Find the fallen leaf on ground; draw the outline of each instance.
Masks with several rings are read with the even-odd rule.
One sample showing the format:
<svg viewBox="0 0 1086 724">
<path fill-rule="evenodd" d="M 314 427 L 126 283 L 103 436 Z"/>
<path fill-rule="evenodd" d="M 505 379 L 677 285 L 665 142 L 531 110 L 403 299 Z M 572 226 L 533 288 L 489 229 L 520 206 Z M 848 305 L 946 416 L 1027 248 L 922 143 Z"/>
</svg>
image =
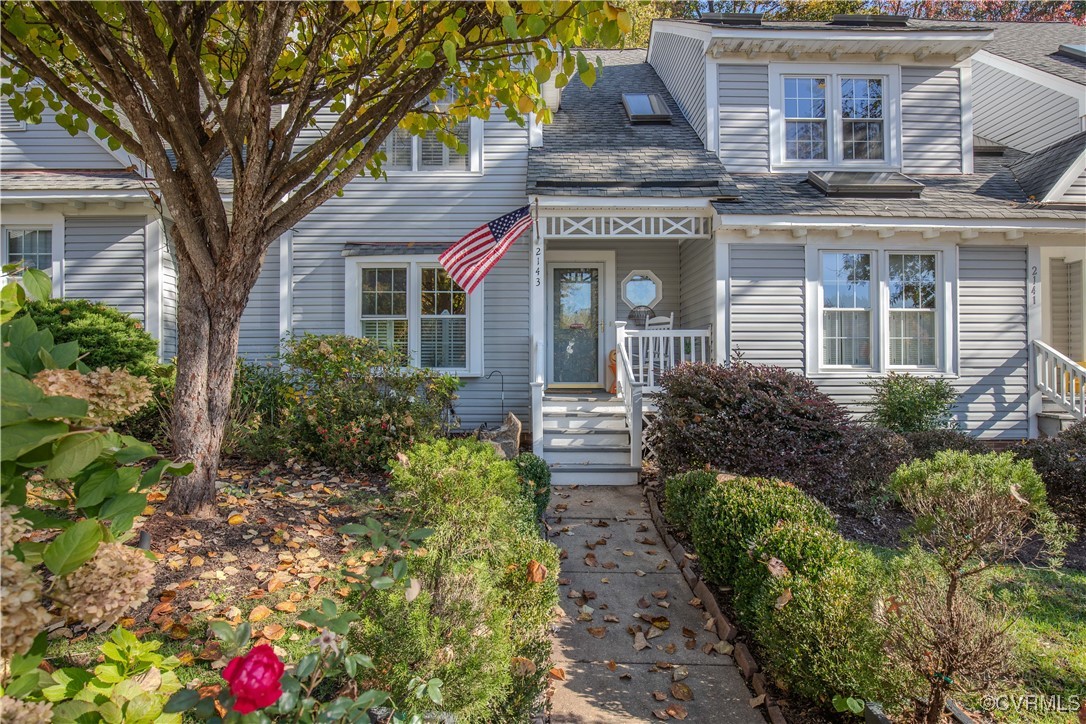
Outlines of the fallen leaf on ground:
<svg viewBox="0 0 1086 724">
<path fill-rule="evenodd" d="M 666 710 L 661 709 L 659 710 L 654 710 L 653 713 L 658 719 L 666 721 L 670 719 L 670 715 L 668 714 Z"/>
<path fill-rule="evenodd" d="M 258 622 L 268 617 L 272 614 L 272 610 L 263 605 L 257 605 L 250 613 L 248 619 L 251 622 Z"/>
<path fill-rule="evenodd" d="M 637 606 L 642 609 L 646 609 L 651 606 L 651 602 L 647 598 L 643 597 L 637 601 Z"/>
<path fill-rule="evenodd" d="M 235 513 L 227 518 L 228 525 L 239 525 L 245 521 L 245 516 L 239 513 Z"/>
<path fill-rule="evenodd" d="M 612 570 L 618 567 L 616 563 L 612 561 L 607 561 L 602 564 L 604 568 L 608 570 Z"/>
<path fill-rule="evenodd" d="M 588 627 L 587 630 L 589 634 L 598 639 L 601 639 L 605 637 L 607 632 L 607 628 L 601 626 L 599 627 Z"/>
<path fill-rule="evenodd" d="M 614 660 L 610 660 L 606 662 L 606 664 L 608 669 L 613 672 L 617 669 L 617 664 Z"/>
<path fill-rule="evenodd" d="M 662 600 L 668 597 L 669 593 L 667 590 L 658 590 L 651 593 L 654 598 Z"/>
<path fill-rule="evenodd" d="M 552 667 L 549 671 L 549 676 L 553 679 L 562 681 L 566 681 L 566 673 L 564 669 L 559 667 Z"/>
<path fill-rule="evenodd" d="M 766 698 L 765 693 L 752 698 L 748 701 L 751 708 L 756 708 L 762 705 Z"/>
<path fill-rule="evenodd" d="M 278 624 L 268 624 L 261 632 L 261 636 L 266 639 L 272 641 L 276 641 L 282 638 L 285 633 L 285 628 Z"/>
<path fill-rule="evenodd" d="M 680 701 L 691 701 L 693 698 L 693 692 L 689 686 L 680 682 L 673 682 L 670 688 L 671 695 Z"/>
<path fill-rule="evenodd" d="M 775 557 L 772 557 L 765 563 L 771 575 L 775 578 L 780 578 L 788 574 L 789 570 L 785 564 L 779 559 Z"/>
<path fill-rule="evenodd" d="M 294 602 L 288 601 L 283 601 L 276 604 L 274 609 L 278 611 L 292 613 L 297 611 L 297 607 Z"/>
<path fill-rule="evenodd" d="M 594 553 L 587 553 L 584 558 L 584 562 L 587 566 L 592 567 L 598 566 L 598 562 L 596 557 Z"/>
<path fill-rule="evenodd" d="M 603 620 L 608 623 L 619 623 L 620 620 L 618 616 L 611 614 L 607 614 L 609 615 L 605 615 Z"/>
<path fill-rule="evenodd" d="M 214 604 L 210 599 L 203 599 L 205 600 L 189 601 L 189 607 L 194 611 L 203 611 L 211 608 Z"/>
<path fill-rule="evenodd" d="M 204 558 L 198 555 L 194 556 L 190 559 L 190 566 L 195 567 L 200 567 L 204 565 Z"/>
<path fill-rule="evenodd" d="M 651 617 L 649 620 L 653 627 L 663 630 L 668 630 L 670 626 L 670 620 L 664 616 L 658 616 L 656 617 Z"/>
<path fill-rule="evenodd" d="M 793 594 L 790 588 L 786 588 L 776 600 L 775 605 L 776 609 L 783 609 L 792 599 Z"/>
<path fill-rule="evenodd" d="M 672 680 L 676 682 L 681 681 L 688 677 L 689 673 L 687 668 L 684 666 L 677 666 L 672 669 Z"/>
<path fill-rule="evenodd" d="M 652 697 L 658 701 L 665 701 L 667 698 L 667 693 L 663 691 L 657 691 L 652 692 Z"/>
<path fill-rule="evenodd" d="M 680 704 L 672 704 L 667 708 L 667 712 L 676 719 L 685 720 L 688 715 L 687 709 Z"/>
<path fill-rule="evenodd" d="M 640 651 L 644 649 L 649 647 L 648 640 L 647 642 L 645 635 L 639 631 L 634 634 L 634 639 L 633 646 L 635 650 Z"/>
</svg>

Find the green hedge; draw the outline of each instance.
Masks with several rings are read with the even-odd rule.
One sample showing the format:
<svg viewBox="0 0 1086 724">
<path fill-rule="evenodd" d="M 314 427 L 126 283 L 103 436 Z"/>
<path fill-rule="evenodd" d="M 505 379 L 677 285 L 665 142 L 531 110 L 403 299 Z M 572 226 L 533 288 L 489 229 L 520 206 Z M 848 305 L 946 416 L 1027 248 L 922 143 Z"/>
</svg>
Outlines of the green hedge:
<svg viewBox="0 0 1086 724">
<path fill-rule="evenodd" d="M 786 688 L 813 700 L 827 703 L 837 694 L 887 702 L 899 700 L 904 674 L 890 665 L 883 649 L 884 633 L 873 614 L 885 576 L 879 562 L 837 534 L 833 515 L 822 505 L 788 483 L 770 479 L 736 477 L 709 471 L 696 471 L 669 478 L 665 484 L 666 514 L 670 521 L 688 531 L 708 582 L 732 587 L 736 612 L 744 629 L 750 632 L 768 669 Z"/>
<path fill-rule="evenodd" d="M 409 572 L 422 583 L 422 592 L 412 603 L 388 593 L 371 594 L 359 605 L 364 619 L 356 633 L 359 649 L 373 653 L 380 677 L 399 702 L 412 700 L 405 695 L 414 676 L 442 678 L 445 709 L 464 722 L 517 722 L 529 719 L 545 688 L 550 656 L 548 629 L 557 601 L 558 548 L 539 537 L 533 500 L 524 494 L 514 462 L 500 459 L 491 445 L 473 440 L 442 440 L 414 446 L 392 470 L 391 484 L 399 503 L 413 512 L 413 525 L 429 527 L 434 532 L 424 543 L 426 555 L 409 560 Z"/>
</svg>

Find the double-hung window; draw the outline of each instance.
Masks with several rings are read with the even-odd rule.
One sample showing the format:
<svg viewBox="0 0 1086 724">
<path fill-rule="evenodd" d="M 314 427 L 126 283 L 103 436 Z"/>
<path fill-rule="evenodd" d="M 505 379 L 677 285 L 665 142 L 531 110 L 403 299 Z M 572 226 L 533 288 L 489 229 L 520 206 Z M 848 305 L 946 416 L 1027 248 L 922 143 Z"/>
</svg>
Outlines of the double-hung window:
<svg viewBox="0 0 1086 724">
<path fill-rule="evenodd" d="M 774 120 L 773 141 L 773 161 L 774 167 L 816 169 L 837 168 L 885 169 L 900 166 L 899 145 L 892 131 L 897 127 L 899 72 L 897 67 L 829 66 L 800 66 L 796 64 L 773 64 L 771 74 L 771 109 Z"/>
<path fill-rule="evenodd" d="M 847 250 L 824 249 L 811 251 L 809 262 L 817 272 L 811 313 L 818 322 L 818 343 L 810 351 L 817 361 L 811 368 L 812 372 L 846 372 L 852 370 L 879 372 L 894 369 L 911 369 L 950 373 L 953 327 L 953 315 L 947 312 L 953 297 L 946 278 L 950 271 L 944 266 L 948 251 Z"/>
<path fill-rule="evenodd" d="M 53 257 L 53 237 L 51 228 L 27 228 L 5 227 L 4 232 L 4 264 L 21 263 L 25 266 L 51 273 Z"/>
<path fill-rule="evenodd" d="M 481 171 L 481 120 L 473 118 L 459 124 L 452 129 L 453 134 L 466 149 L 462 154 L 458 148 L 451 148 L 432 131 L 420 138 L 397 126 L 389 135 L 382 146 L 386 159 L 383 166 L 386 170 L 426 172 L 443 171 L 458 172 Z"/>
<path fill-rule="evenodd" d="M 376 340 L 383 348 L 401 352 L 410 364 L 465 375 L 480 374 L 482 362 L 482 288 L 470 295 L 451 279 L 434 257 L 381 257 L 348 260 L 346 275 L 347 333 Z"/>
</svg>

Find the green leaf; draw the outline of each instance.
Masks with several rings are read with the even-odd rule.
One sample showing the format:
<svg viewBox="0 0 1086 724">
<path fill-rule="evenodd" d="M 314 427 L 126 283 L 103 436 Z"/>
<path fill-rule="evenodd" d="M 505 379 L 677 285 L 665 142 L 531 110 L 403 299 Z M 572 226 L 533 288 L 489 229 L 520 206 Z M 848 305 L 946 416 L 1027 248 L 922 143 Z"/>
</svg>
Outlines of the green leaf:
<svg viewBox="0 0 1086 724">
<path fill-rule="evenodd" d="M 102 530 L 97 520 L 88 519 L 77 523 L 62 533 L 47 546 L 43 554 L 43 560 L 48 569 L 55 575 L 62 576 L 75 570 L 88 560 L 93 557 L 102 538 Z"/>
<path fill-rule="evenodd" d="M 2 443 L 0 443 L 0 460 L 16 460 L 24 454 L 67 433 L 69 429 L 68 425 L 58 422 L 32 421 L 9 425 L 3 428 Z"/>
<path fill-rule="evenodd" d="M 101 433 L 93 432 L 80 432 L 64 437 L 58 444 L 54 452 L 54 458 L 46 468 L 45 475 L 46 479 L 64 479 L 71 478 L 96 459 L 106 447 L 106 439 Z"/>
<path fill-rule="evenodd" d="M 163 713 L 172 714 L 184 712 L 194 707 L 199 701 L 201 697 L 198 691 L 194 689 L 183 689 L 174 693 L 166 703 L 163 708 Z"/>
<path fill-rule="evenodd" d="M 120 476 L 115 468 L 107 468 L 93 473 L 78 487 L 76 495 L 77 496 L 76 507 L 82 509 L 90 508 L 99 504 L 117 491 L 120 481 Z"/>
<path fill-rule="evenodd" d="M 131 437 L 125 436 L 122 439 L 126 446 L 114 454 L 114 459 L 119 463 L 124 465 L 140 461 L 158 454 L 154 446 Z"/>
<path fill-rule="evenodd" d="M 4 403 L 11 403 L 31 404 L 43 400 L 45 396 L 41 389 L 24 377 L 13 372 L 4 370 L 0 375 L 0 385 L 3 389 Z"/>
<path fill-rule="evenodd" d="M 99 512 L 99 518 L 111 521 L 110 531 L 115 537 L 130 529 L 135 517 L 141 513 L 146 506 L 146 496 L 139 493 L 126 493 L 115 497 L 104 505 Z"/>
<path fill-rule="evenodd" d="M 428 51 L 423 51 L 416 57 L 415 64 L 418 68 L 427 69 L 433 66 L 436 61 L 434 54 Z"/>
<path fill-rule="evenodd" d="M 88 404 L 85 400 L 63 396 L 47 397 L 39 402 L 29 405 L 29 412 L 34 418 L 43 419 L 57 418 L 78 419 L 87 416 Z"/>
<path fill-rule="evenodd" d="M 32 299 L 40 301 L 50 299 L 52 288 L 52 281 L 43 271 L 33 268 L 28 268 L 23 272 L 22 281 L 24 286 L 28 294 Z"/>
<path fill-rule="evenodd" d="M 456 53 L 457 48 L 455 42 L 450 39 L 446 39 L 442 45 L 442 49 L 448 63 L 451 68 L 455 68 L 457 66 Z"/>
<path fill-rule="evenodd" d="M 510 38 L 515 38 L 519 37 L 519 29 L 517 24 L 516 15 L 506 15 L 502 17 L 502 27 L 506 34 Z"/>
<path fill-rule="evenodd" d="M 379 590 L 386 590 L 392 587 L 395 583 L 394 579 L 388 576 L 381 576 L 374 579 L 371 583 L 372 588 Z"/>
<path fill-rule="evenodd" d="M 442 679 L 434 678 L 428 681 L 426 688 L 427 695 L 434 704 L 441 705 L 443 702 L 443 697 L 441 689 L 443 683 Z"/>
</svg>

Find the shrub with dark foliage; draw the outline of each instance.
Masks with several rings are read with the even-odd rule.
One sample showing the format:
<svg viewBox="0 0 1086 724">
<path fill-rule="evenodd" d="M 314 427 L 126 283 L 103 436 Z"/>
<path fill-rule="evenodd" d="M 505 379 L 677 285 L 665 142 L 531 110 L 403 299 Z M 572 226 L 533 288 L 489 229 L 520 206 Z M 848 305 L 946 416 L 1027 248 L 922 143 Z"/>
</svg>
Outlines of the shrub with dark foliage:
<svg viewBox="0 0 1086 724">
<path fill-rule="evenodd" d="M 57 344 L 75 341 L 83 354 L 82 361 L 92 370 L 104 366 L 114 370 L 123 369 L 135 375 L 150 376 L 158 364 L 158 343 L 144 328 L 139 320 L 109 305 L 84 299 L 49 299 L 27 302 L 24 313 L 31 317 L 41 330 L 48 329 Z"/>
<path fill-rule="evenodd" d="M 905 436 L 913 449 L 913 453 L 916 458 L 924 460 L 934 457 L 936 453 L 946 450 L 952 450 L 977 454 L 981 454 L 987 451 L 986 447 L 976 438 L 961 430 L 944 429 L 940 430 L 931 430 L 908 433 Z"/>
<path fill-rule="evenodd" d="M 682 365 L 661 376 L 663 393 L 659 398 L 659 412 L 648 434 L 655 442 L 655 453 L 665 476 L 706 465 L 738 474 L 776 477 L 811 486 L 833 485 L 843 477 L 848 430 L 852 427 L 845 410 L 822 392 L 810 380 L 779 367 L 757 365 L 737 361 L 728 366 L 700 364 Z"/>
<path fill-rule="evenodd" d="M 833 496 L 853 504 L 866 503 L 885 492 L 890 476 L 900 465 L 910 462 L 914 457 L 913 447 L 905 437 L 889 429 L 878 427 L 858 427 L 849 432 L 846 461 L 847 473 L 847 485 L 824 491 L 826 495 Z"/>
<path fill-rule="evenodd" d="M 1083 502 L 1086 498 L 1086 421 L 1081 421 L 1054 437 L 1023 441 L 1012 450 L 1019 459 L 1030 460 L 1044 482 L 1053 506 L 1061 513 L 1065 513 L 1077 518 L 1079 523 L 1086 524 L 1086 515 L 1083 511 Z"/>
</svg>

